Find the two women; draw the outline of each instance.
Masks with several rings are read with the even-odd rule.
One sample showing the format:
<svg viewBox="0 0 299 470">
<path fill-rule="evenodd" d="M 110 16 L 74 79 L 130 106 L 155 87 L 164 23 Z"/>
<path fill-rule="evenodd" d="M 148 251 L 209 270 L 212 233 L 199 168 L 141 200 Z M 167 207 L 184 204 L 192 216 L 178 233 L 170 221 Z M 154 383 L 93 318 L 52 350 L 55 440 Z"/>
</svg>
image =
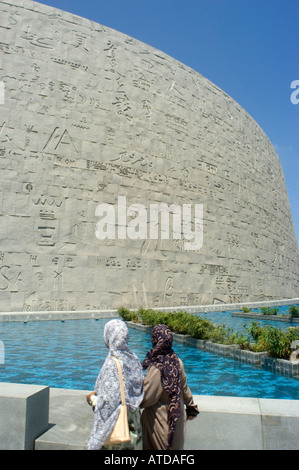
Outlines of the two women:
<svg viewBox="0 0 299 470">
<path fill-rule="evenodd" d="M 184 404 L 193 416 L 197 413 L 196 407 L 193 402 L 192 394 L 187 384 L 186 376 L 182 362 L 172 349 L 172 332 L 166 325 L 158 325 L 153 328 L 151 338 L 152 346 L 141 366 L 137 356 L 128 349 L 128 329 L 125 323 L 120 320 L 112 320 L 105 325 L 104 334 L 104 340 L 106 345 L 110 350 L 97 379 L 94 392 L 87 396 L 87 401 L 92 404 L 92 395 L 96 395 L 94 427 L 88 443 L 88 449 L 101 449 L 112 431 L 118 417 L 120 406 L 120 395 L 118 373 L 115 362 L 111 356 L 118 358 L 122 367 L 125 389 L 126 401 L 133 425 L 135 429 L 136 440 L 134 447 L 141 436 L 138 427 L 138 418 L 139 408 L 143 408 L 142 419 L 143 449 L 148 450 L 183 449 L 186 418 L 184 408 Z M 144 378 L 142 368 L 147 370 Z"/>
</svg>

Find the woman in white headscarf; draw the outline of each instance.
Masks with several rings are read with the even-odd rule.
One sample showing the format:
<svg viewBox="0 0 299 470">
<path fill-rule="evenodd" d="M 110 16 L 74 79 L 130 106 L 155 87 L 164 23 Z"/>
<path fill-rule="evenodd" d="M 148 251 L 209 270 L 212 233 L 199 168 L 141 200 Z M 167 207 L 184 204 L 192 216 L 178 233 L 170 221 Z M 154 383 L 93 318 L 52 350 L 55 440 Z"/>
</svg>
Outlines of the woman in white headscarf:
<svg viewBox="0 0 299 470">
<path fill-rule="evenodd" d="M 115 319 L 108 322 L 104 328 L 104 342 L 109 349 L 109 353 L 97 378 L 94 390 L 91 394 L 87 395 L 87 402 L 92 405 L 92 396 L 96 395 L 96 402 L 94 410 L 94 426 L 87 445 L 88 450 L 111 449 L 112 447 L 104 447 L 104 443 L 110 435 L 114 427 L 118 417 L 121 405 L 121 400 L 119 378 L 117 366 L 113 358 L 116 357 L 120 362 L 122 370 L 125 393 L 125 399 L 127 404 L 131 437 L 131 442 L 123 444 L 114 445 L 113 449 L 124 448 L 138 448 L 142 443 L 139 405 L 143 398 L 143 382 L 144 378 L 141 365 L 137 356 L 129 349 L 128 344 L 129 332 L 127 326 L 123 321 Z"/>
</svg>

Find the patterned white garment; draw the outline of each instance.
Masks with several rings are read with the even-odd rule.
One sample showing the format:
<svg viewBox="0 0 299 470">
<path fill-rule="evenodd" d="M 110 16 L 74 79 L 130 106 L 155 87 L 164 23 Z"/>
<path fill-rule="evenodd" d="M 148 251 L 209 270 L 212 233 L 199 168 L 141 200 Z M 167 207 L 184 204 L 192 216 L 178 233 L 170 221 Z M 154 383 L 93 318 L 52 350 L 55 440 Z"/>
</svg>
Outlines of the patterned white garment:
<svg viewBox="0 0 299 470">
<path fill-rule="evenodd" d="M 112 356 L 119 359 L 122 369 L 125 392 L 126 403 L 129 411 L 133 412 L 137 410 L 143 398 L 143 384 L 144 378 L 142 368 L 138 358 L 128 347 L 129 332 L 126 324 L 120 320 L 116 319 L 108 322 L 104 328 L 104 342 L 109 349 L 109 353 L 103 365 L 96 382 L 94 390 L 97 396 L 97 400 L 94 412 L 94 426 L 87 445 L 89 450 L 97 450 L 101 449 L 104 443 L 111 433 L 114 427 L 118 417 L 121 405 L 121 400 L 119 378 L 117 366 Z"/>
</svg>

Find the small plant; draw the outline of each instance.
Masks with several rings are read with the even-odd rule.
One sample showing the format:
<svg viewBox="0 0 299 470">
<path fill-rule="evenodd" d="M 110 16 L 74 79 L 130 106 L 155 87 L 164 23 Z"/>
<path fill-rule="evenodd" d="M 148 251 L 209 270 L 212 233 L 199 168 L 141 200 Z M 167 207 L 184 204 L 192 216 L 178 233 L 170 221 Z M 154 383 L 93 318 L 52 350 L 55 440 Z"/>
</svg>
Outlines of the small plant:
<svg viewBox="0 0 299 470">
<path fill-rule="evenodd" d="M 189 323 L 188 334 L 190 335 L 197 339 L 200 339 L 205 340 L 210 339 L 210 335 L 214 328 L 214 326 L 212 322 L 211 321 L 195 317 L 197 321 Z"/>
<path fill-rule="evenodd" d="M 244 325 L 244 326 L 248 333 L 249 337 L 253 339 L 253 341 L 257 342 L 262 332 L 262 328 L 259 322 L 252 321 L 250 325 Z"/>
<path fill-rule="evenodd" d="M 278 308 L 268 307 L 261 307 L 261 312 L 262 310 L 263 315 L 277 315 L 278 311 Z"/>
<path fill-rule="evenodd" d="M 292 318 L 299 318 L 299 307 L 294 305 L 293 305 L 289 307 L 289 313 Z"/>
<path fill-rule="evenodd" d="M 251 308 L 246 307 L 242 307 L 243 314 L 244 313 L 250 313 L 251 312 Z"/>
<path fill-rule="evenodd" d="M 139 322 L 139 318 L 137 313 L 133 311 L 131 311 L 123 307 L 121 307 L 118 309 L 118 313 L 124 321 L 128 321 Z"/>
<path fill-rule="evenodd" d="M 138 313 L 139 318 L 141 319 L 142 323 L 152 326 L 154 326 L 158 324 L 167 324 L 167 318 L 169 314 L 164 312 L 156 311 L 149 309 L 139 308 Z"/>
<path fill-rule="evenodd" d="M 257 322 L 252 322 L 250 326 L 246 328 L 249 334 L 253 340 L 257 351 L 267 351 L 270 357 L 285 359 L 289 359 L 291 352 L 290 346 L 293 340 L 299 339 L 299 328 L 288 328 L 284 330 L 270 326 L 263 327 Z"/>
<path fill-rule="evenodd" d="M 265 338 L 264 338 L 266 349 L 270 356 L 273 357 L 285 359 L 289 359 L 291 352 L 290 345 L 295 339 L 299 339 L 298 329 L 294 328 L 289 328 L 285 331 L 273 327 L 265 327 Z"/>
<path fill-rule="evenodd" d="M 250 325 L 244 325 L 244 327 L 247 332 L 247 336 L 245 344 L 245 349 L 256 352 L 260 352 L 265 351 L 265 347 L 262 341 L 261 342 L 261 337 L 263 332 L 263 328 L 260 324 L 259 322 L 252 321 Z"/>
</svg>

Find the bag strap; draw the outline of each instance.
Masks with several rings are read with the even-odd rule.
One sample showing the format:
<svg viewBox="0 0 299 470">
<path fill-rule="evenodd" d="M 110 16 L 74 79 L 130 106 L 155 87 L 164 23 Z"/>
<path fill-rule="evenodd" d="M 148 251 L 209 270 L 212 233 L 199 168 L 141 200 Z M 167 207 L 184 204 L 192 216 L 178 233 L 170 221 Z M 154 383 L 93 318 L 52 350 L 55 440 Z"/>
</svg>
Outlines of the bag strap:
<svg viewBox="0 0 299 470">
<path fill-rule="evenodd" d="M 125 405 L 125 394 L 124 390 L 123 379 L 121 367 L 119 360 L 113 356 L 112 356 L 115 361 L 117 365 L 119 376 L 120 387 L 121 399 L 123 405 Z"/>
</svg>

